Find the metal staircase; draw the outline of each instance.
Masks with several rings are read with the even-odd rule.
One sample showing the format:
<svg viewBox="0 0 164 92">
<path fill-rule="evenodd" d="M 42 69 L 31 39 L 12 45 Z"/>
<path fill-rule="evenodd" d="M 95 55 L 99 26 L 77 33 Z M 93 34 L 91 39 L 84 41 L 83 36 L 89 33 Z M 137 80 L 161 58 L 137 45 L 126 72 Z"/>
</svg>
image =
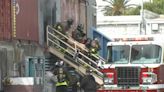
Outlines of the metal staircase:
<svg viewBox="0 0 164 92">
<path fill-rule="evenodd" d="M 94 71 L 93 74 L 98 84 L 103 84 L 103 74 L 98 70 L 97 63 L 98 62 L 94 61 L 86 55 L 88 52 L 84 45 L 72 39 L 71 38 L 64 35 L 50 26 L 47 26 L 47 44 L 49 52 L 50 52 L 58 57 L 64 61 L 68 64 L 75 68 L 79 73 L 85 74 L 86 68 L 87 67 L 88 67 L 92 70 Z M 78 53 L 78 57 L 75 57 L 77 53 L 77 49 L 79 51 Z M 101 57 L 96 57 L 98 58 L 100 58 Z M 103 60 L 102 57 L 101 59 Z M 95 57 L 97 56 L 93 56 Z M 105 62 L 104 60 L 103 62 Z"/>
</svg>

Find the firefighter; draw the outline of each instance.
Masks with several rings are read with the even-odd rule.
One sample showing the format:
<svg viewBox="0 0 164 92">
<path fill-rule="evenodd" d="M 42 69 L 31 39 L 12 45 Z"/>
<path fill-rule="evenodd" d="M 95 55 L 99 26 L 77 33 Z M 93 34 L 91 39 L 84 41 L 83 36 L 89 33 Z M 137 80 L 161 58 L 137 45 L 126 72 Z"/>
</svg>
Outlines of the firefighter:
<svg viewBox="0 0 164 92">
<path fill-rule="evenodd" d="M 82 79 L 80 85 L 80 86 L 84 91 L 85 92 L 96 92 L 97 88 L 97 84 L 95 80 L 95 79 L 91 73 L 93 72 L 89 69 L 86 70 L 86 74 Z"/>
<path fill-rule="evenodd" d="M 85 38 L 86 34 L 83 32 L 83 28 L 84 29 L 82 24 L 78 24 L 78 25 L 75 31 L 72 32 L 72 38 L 81 43 L 82 43 L 84 38 Z"/>
<path fill-rule="evenodd" d="M 73 70 L 71 70 L 70 74 L 70 78 L 69 87 L 72 89 L 68 92 L 78 92 L 79 84 L 78 86 L 80 77 L 78 74 L 77 75 L 74 68 Z"/>
<path fill-rule="evenodd" d="M 65 34 L 63 26 L 61 22 L 57 22 L 54 26 L 54 28 L 63 34 Z"/>
<path fill-rule="evenodd" d="M 72 31 L 74 30 L 73 26 L 74 20 L 72 19 L 68 19 L 64 24 L 64 30 L 67 37 L 71 37 L 72 35 Z"/>
<path fill-rule="evenodd" d="M 100 47 L 98 39 L 95 39 L 91 41 L 91 45 L 89 49 L 89 55 L 92 60 L 96 61 L 100 58 L 97 58 L 99 54 L 100 53 L 98 53 L 101 48 Z"/>
<path fill-rule="evenodd" d="M 68 36 L 67 33 L 68 35 L 68 32 L 72 27 L 74 21 L 72 20 L 74 19 L 69 19 L 65 22 L 57 22 L 54 26 L 54 28 L 60 32 L 65 35 Z"/>
<path fill-rule="evenodd" d="M 89 49 L 90 49 L 92 40 L 91 38 L 87 38 L 85 44 L 86 48 Z"/>
<path fill-rule="evenodd" d="M 68 81 L 69 81 L 68 75 L 61 66 L 58 70 L 57 75 L 57 80 L 58 80 L 56 84 L 56 92 L 67 92 L 68 85 Z"/>
<path fill-rule="evenodd" d="M 68 31 L 72 26 L 74 22 L 73 19 L 69 18 L 71 19 L 69 19 L 66 21 L 65 30 Z"/>
<path fill-rule="evenodd" d="M 96 37 L 93 41 L 92 39 L 91 46 L 91 47 L 95 49 L 93 52 L 94 53 L 98 55 L 98 51 L 101 49 L 100 46 L 99 41 Z"/>
<path fill-rule="evenodd" d="M 54 39 L 56 43 L 61 44 L 59 45 L 65 49 L 68 47 L 61 41 L 67 42 L 67 39 L 63 36 L 57 33 L 58 34 L 55 33 L 56 36 L 58 36 L 58 39 L 59 37 L 62 41 L 57 40 L 56 38 Z M 66 35 L 65 29 L 64 25 L 60 22 L 57 22 L 54 27 L 55 29 L 64 35 Z M 65 52 L 63 51 L 65 50 L 61 49 L 62 52 Z"/>
</svg>

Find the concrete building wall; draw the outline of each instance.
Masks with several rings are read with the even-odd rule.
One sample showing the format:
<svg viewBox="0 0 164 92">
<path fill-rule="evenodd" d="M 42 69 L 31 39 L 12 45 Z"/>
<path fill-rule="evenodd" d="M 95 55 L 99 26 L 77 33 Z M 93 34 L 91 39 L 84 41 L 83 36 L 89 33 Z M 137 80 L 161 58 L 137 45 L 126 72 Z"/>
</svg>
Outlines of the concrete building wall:
<svg viewBox="0 0 164 92">
<path fill-rule="evenodd" d="M 96 0 L 56 0 L 56 21 L 59 22 L 65 22 L 67 19 L 72 18 L 74 21 L 74 29 L 76 28 L 78 24 L 83 24 L 84 26 L 84 32 L 88 34 L 86 35 L 89 36 L 91 27 L 96 27 L 96 7 L 95 9 L 96 4 Z"/>
<path fill-rule="evenodd" d="M 90 37 L 91 31 L 90 31 L 93 26 L 95 29 L 96 25 L 96 7 L 95 9 L 96 5 L 96 0 L 82 0 L 84 1 L 80 3 L 80 16 L 79 20 L 80 18 L 80 23 L 84 24 L 84 28 L 85 32 L 87 35 L 87 37 Z"/>
<path fill-rule="evenodd" d="M 164 33 L 164 23 L 160 23 L 162 24 L 159 24 L 159 30 L 163 35 Z"/>
<path fill-rule="evenodd" d="M 80 9 L 78 10 L 80 10 L 79 23 L 83 24 L 84 26 L 85 34 L 87 31 L 87 3 L 83 1 L 83 2 L 80 3 Z"/>
<path fill-rule="evenodd" d="M 39 42 L 43 47 L 46 43 L 45 44 L 46 38 L 46 26 L 49 25 L 54 25 L 54 23 L 55 23 L 57 19 L 56 18 L 58 17 L 55 17 L 61 14 L 56 14 L 56 11 L 59 11 L 59 9 L 60 8 L 56 9 L 56 5 L 58 5 L 58 2 L 61 0 L 38 0 L 38 14 L 39 28 Z"/>
<path fill-rule="evenodd" d="M 142 28 L 142 20 L 140 16 L 104 16 L 104 18 L 103 19 L 99 19 L 97 22 L 97 30 L 107 30 L 112 32 L 109 32 L 113 35 L 127 35 L 136 34 L 134 35 L 143 34 L 148 34 L 146 35 L 153 34 L 163 34 L 164 28 L 164 18 L 162 17 L 160 17 L 152 19 L 145 18 L 143 24 L 144 22 L 144 26 Z M 103 17 L 102 15 L 101 17 Z"/>
<path fill-rule="evenodd" d="M 61 22 L 61 9 L 60 6 L 61 8 L 61 4 L 60 0 L 55 0 L 56 2 L 56 21 Z"/>
<path fill-rule="evenodd" d="M 100 26 L 96 29 L 103 32 L 101 33 L 106 32 L 104 30 L 108 31 L 109 35 L 125 35 L 132 34 L 130 35 L 135 34 L 140 34 L 140 24 L 110 24 L 112 25 Z"/>
<path fill-rule="evenodd" d="M 163 23 L 155 23 L 157 22 L 147 23 L 146 26 L 146 34 L 164 34 L 164 20 Z"/>
<path fill-rule="evenodd" d="M 7 66 L 7 49 L 2 47 L 1 49 L 0 47 L 0 79 L 1 77 L 0 86 L 0 90 L 4 89 L 3 88 L 3 83 L 2 85 L 3 81 L 2 80 L 4 79 L 7 74 L 7 69 L 8 71 Z"/>
<path fill-rule="evenodd" d="M 96 18 L 97 20 L 96 11 L 96 0 L 87 0 L 88 4 L 87 2 L 87 37 L 91 37 L 92 39 L 92 33 L 91 29 L 92 27 L 96 28 L 97 21 Z"/>
<path fill-rule="evenodd" d="M 23 75 L 21 69 L 15 69 L 15 65 L 17 66 L 21 64 L 24 61 L 25 57 L 30 56 L 38 56 L 42 57 L 44 56 L 44 52 L 42 51 L 44 51 L 41 47 L 34 43 L 20 42 L 22 43 L 14 42 L 0 42 L 1 46 L 0 44 L 0 74 L 1 72 L 0 76 L 1 80 L 1 83 L 4 78 L 8 76 L 8 77 L 21 76 Z M 2 83 L 1 84 L 0 82 L 1 86 L 2 84 Z"/>
</svg>

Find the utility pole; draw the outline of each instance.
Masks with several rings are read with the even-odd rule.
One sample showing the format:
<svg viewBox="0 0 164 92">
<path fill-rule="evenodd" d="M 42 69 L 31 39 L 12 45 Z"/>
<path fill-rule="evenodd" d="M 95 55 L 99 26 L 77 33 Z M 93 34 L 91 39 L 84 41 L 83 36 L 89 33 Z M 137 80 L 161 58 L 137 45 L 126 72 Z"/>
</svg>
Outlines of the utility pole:
<svg viewBox="0 0 164 92">
<path fill-rule="evenodd" d="M 146 36 L 146 33 L 145 23 L 144 12 L 144 5 L 143 0 L 142 0 L 141 5 L 141 16 L 142 20 L 141 21 L 141 29 L 140 34 L 143 34 L 143 31 Z"/>
</svg>

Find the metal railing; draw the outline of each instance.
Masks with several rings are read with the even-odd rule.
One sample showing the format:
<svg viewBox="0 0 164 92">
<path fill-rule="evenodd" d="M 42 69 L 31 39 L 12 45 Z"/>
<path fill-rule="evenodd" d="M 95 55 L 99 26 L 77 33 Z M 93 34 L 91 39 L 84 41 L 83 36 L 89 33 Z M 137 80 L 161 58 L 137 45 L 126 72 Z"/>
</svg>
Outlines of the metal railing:
<svg viewBox="0 0 164 92">
<path fill-rule="evenodd" d="M 74 45 L 75 50 L 76 48 L 86 52 L 89 52 L 87 48 L 84 47 L 86 46 L 81 46 L 82 44 L 75 40 L 69 37 L 68 37 L 57 30 L 56 30 L 52 27 L 48 25 L 47 27 L 47 31 L 50 27 L 52 31 L 53 29 L 54 33 L 57 33 L 55 34 L 60 35 L 60 37 L 62 37 L 67 40 L 71 43 L 72 43 L 73 47 Z M 101 59 L 103 64 L 107 63 L 106 62 L 106 60 L 100 56 L 99 56 L 92 54 L 93 57 L 97 59 Z M 47 37 L 48 37 L 48 36 L 47 35 Z M 48 41 L 47 40 L 47 42 L 48 42 Z"/>
<path fill-rule="evenodd" d="M 70 38 L 56 30 L 52 27 L 51 26 L 47 26 L 47 45 L 54 48 L 55 49 L 59 51 L 65 55 L 67 57 L 71 59 L 70 61 L 76 63 L 76 64 L 84 67 L 84 68 L 88 67 L 92 70 L 93 70 L 95 74 L 101 78 L 102 78 L 103 74 L 98 70 L 97 63 L 98 62 L 94 61 L 86 55 L 88 52 L 88 50 L 84 47 L 81 46 L 81 43 L 79 43 L 76 41 Z M 75 57 L 77 53 L 77 50 L 79 50 L 78 55 L 79 56 Z M 100 58 L 99 56 L 98 58 Z"/>
</svg>

